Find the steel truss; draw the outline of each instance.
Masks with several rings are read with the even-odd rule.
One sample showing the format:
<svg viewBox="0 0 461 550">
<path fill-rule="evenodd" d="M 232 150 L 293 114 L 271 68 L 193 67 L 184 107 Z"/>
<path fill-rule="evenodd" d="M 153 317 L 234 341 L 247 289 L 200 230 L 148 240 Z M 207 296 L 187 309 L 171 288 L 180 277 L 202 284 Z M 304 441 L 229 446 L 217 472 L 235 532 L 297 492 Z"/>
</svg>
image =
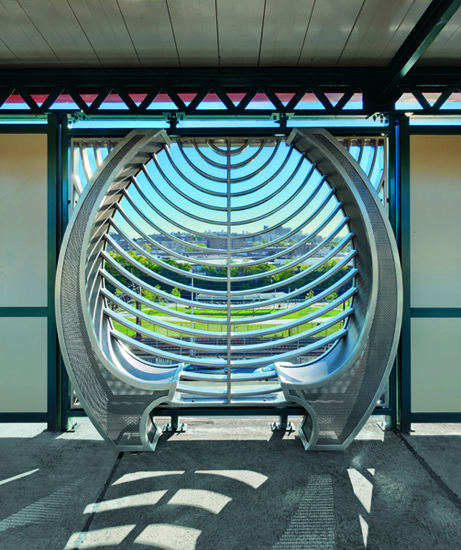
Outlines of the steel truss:
<svg viewBox="0 0 461 550">
<path fill-rule="evenodd" d="M 287 119 L 309 116 L 370 116 L 378 114 L 394 114 L 414 109 L 396 104 L 403 94 L 411 94 L 420 115 L 461 114 L 457 101 L 452 100 L 461 94 L 461 74 L 459 69 L 450 73 L 434 70 L 411 70 L 385 97 L 380 94 L 386 74 L 384 70 L 368 69 L 341 71 L 323 69 L 306 71 L 280 68 L 268 71 L 250 71 L 246 69 L 185 70 L 107 71 L 103 73 L 95 71 L 18 72 L 3 71 L 0 77 L 0 115 L 45 115 L 52 112 L 78 116 L 145 116 L 171 120 L 173 125 L 177 119 L 193 117 L 208 118 L 274 118 L 283 126 Z M 450 108 L 450 101 L 455 108 Z"/>
</svg>

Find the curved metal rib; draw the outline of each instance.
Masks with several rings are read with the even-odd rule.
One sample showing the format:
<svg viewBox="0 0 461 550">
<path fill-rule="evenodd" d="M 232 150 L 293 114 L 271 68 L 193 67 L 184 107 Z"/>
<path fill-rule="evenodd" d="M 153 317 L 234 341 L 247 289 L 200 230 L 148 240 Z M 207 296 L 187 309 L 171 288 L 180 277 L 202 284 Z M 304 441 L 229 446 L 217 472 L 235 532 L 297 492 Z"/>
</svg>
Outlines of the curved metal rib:
<svg viewBox="0 0 461 550">
<path fill-rule="evenodd" d="M 332 335 L 327 336 L 312 343 L 287 352 L 275 354 L 270 357 L 276 362 L 283 361 L 287 361 L 301 354 L 309 354 L 336 342 L 345 337 L 347 333 L 347 329 L 340 329 Z M 149 355 L 161 357 L 178 362 L 184 361 L 185 356 L 175 353 L 170 352 L 144 344 L 137 340 L 118 331 L 112 330 L 111 337 L 130 345 L 132 347 L 140 350 Z M 244 360 L 236 360 L 231 363 L 233 367 L 255 368 L 268 365 L 267 357 Z M 215 368 L 221 366 L 222 368 L 222 363 L 211 360 L 207 360 L 201 357 L 194 357 L 194 363 L 200 366 Z"/>
<path fill-rule="evenodd" d="M 304 406 L 307 414 L 302 431 L 311 447 L 324 445 L 324 440 L 336 438 L 339 446 L 345 444 L 349 424 L 359 425 L 366 412 L 360 396 L 388 373 L 399 320 L 399 281 L 390 231 L 366 180 L 335 140 L 324 131 L 293 131 L 289 138 L 176 138 L 173 143 L 165 134 L 136 131 L 118 145 L 105 162 L 104 142 L 80 141 L 78 153 L 72 157 L 86 177 L 99 165 L 91 186 L 83 192 L 64 243 L 59 269 L 63 281 L 57 296 L 57 316 L 65 361 L 82 389 L 82 399 L 114 441 L 139 431 L 142 442 L 151 442 L 153 408 L 162 401 L 174 406 L 209 398 L 208 403 L 280 403 L 284 399 Z M 380 140 L 358 140 L 352 149 L 370 176 L 377 179 L 383 164 L 378 157 Z M 193 381 L 177 384 L 182 362 L 189 363 L 188 371 Z M 395 323 L 391 331 L 383 331 L 379 312 Z M 277 375 L 259 369 L 276 364 Z M 326 425 L 329 417 L 334 417 L 334 427 Z M 213 380 L 210 369 L 220 374 Z M 333 401 L 342 405 L 330 410 Z M 378 245 L 385 250 L 379 258 Z M 87 392 L 88 383 L 96 390 Z M 168 300 L 172 308 L 159 301 Z"/>
<path fill-rule="evenodd" d="M 202 148 L 198 146 L 197 142 L 194 140 L 192 143 L 195 150 L 200 156 L 203 159 L 209 164 L 216 167 L 226 169 L 228 164 L 221 164 L 213 161 L 203 153 Z M 232 168 L 234 169 L 242 167 L 250 163 L 258 157 L 267 142 L 267 139 L 263 139 L 257 151 L 248 159 L 240 163 L 232 164 Z M 246 144 L 237 150 L 232 152 L 233 156 L 238 155 L 245 151 L 250 145 L 250 140 L 248 140 Z M 215 152 L 223 156 L 227 156 L 226 152 L 213 147 L 210 143 L 210 141 L 207 141 L 207 145 Z"/>
<path fill-rule="evenodd" d="M 251 179 L 262 172 L 267 166 L 269 166 L 275 157 L 280 145 L 280 141 L 277 141 L 276 145 L 272 153 L 269 158 L 265 163 L 252 173 L 248 175 L 236 178 L 232 178 L 231 183 L 235 184 L 240 182 L 247 181 Z M 227 183 L 229 178 L 220 178 L 214 177 L 198 168 L 188 157 L 185 153 L 181 142 L 179 142 L 179 150 L 184 158 L 188 164 L 192 169 L 203 177 L 210 180 L 218 182 Z M 280 173 L 281 170 L 288 159 L 285 158 L 281 167 L 275 171 L 276 174 Z"/>
<path fill-rule="evenodd" d="M 298 173 L 304 160 L 301 156 L 295 170 L 291 173 L 283 184 L 270 194 L 259 201 L 253 203 L 249 203 L 239 207 L 232 207 L 232 211 L 239 211 L 254 208 L 273 198 L 283 191 L 288 186 Z M 222 211 L 226 211 L 228 207 L 219 207 L 212 205 L 203 203 L 194 199 L 191 195 L 186 193 L 173 183 L 162 168 L 156 156 L 153 159 L 157 169 L 164 180 L 176 192 L 197 206 L 210 208 L 211 210 Z M 248 190 L 232 194 L 232 198 L 241 197 L 253 193 L 268 184 L 273 178 L 268 180 L 256 188 L 249 188 Z M 145 166 L 143 166 L 142 170 L 152 187 L 157 192 L 157 187 L 150 176 Z M 304 185 L 310 178 L 315 168 L 313 164 L 310 170 L 304 181 L 301 185 Z M 283 168 L 288 161 L 289 157 L 284 160 Z"/>
<path fill-rule="evenodd" d="M 258 317 L 231 318 L 228 324 L 233 325 L 242 325 L 259 324 L 262 322 L 269 321 L 285 317 L 288 314 L 292 314 L 314 305 L 319 301 L 338 291 L 357 275 L 357 270 L 353 269 L 346 274 L 341 279 L 324 291 L 311 298 L 291 306 L 286 310 L 276 310 L 275 312 L 257 316 Z M 178 311 L 173 312 L 169 309 L 138 294 L 124 285 L 103 269 L 99 272 L 106 280 L 132 298 L 144 304 L 150 308 L 168 315 L 173 315 L 179 319 L 183 319 L 192 322 L 200 322 L 208 324 L 223 324 L 222 319 L 193 315 Z M 158 289 L 150 286 L 121 268 L 120 271 L 123 275 L 152 293 L 160 296 Z M 311 289 L 328 277 L 328 273 L 313 281 L 309 286 Z M 217 308 L 211 308 L 209 303 L 204 303 L 194 302 L 194 307 L 200 307 L 204 309 L 219 309 Z M 169 299 L 171 295 L 167 295 Z"/>
</svg>

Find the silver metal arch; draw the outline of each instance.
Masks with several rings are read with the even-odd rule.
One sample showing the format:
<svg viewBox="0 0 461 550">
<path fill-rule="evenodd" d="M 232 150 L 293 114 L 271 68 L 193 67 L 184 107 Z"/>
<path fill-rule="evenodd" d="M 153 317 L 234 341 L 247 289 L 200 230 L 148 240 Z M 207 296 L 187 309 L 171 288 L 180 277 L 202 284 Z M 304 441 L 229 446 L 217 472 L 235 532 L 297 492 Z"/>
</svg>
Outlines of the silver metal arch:
<svg viewBox="0 0 461 550">
<path fill-rule="evenodd" d="M 145 409 L 153 402 L 159 403 L 172 399 L 179 375 L 179 368 L 161 369 L 149 367 L 126 357 L 126 351 L 111 347 L 108 341 L 108 334 L 101 334 L 102 297 L 94 289 L 103 282 L 99 274 L 103 261 L 99 254 L 105 247 L 104 235 L 109 227 L 108 221 L 113 214 L 128 180 L 139 170 L 139 164 L 147 161 L 153 152 L 160 150 L 168 140 L 164 132 L 138 132 L 134 131 L 114 148 L 110 156 L 97 170 L 78 201 L 64 238 L 57 269 L 56 292 L 56 308 L 58 336 L 65 365 L 76 392 L 85 410 L 102 436 L 112 441 L 121 449 L 141 449 L 146 447 L 141 439 L 139 421 Z M 154 443 L 158 437 L 157 427 L 152 422 L 143 426 L 144 439 Z M 144 391 L 132 391 L 141 386 Z M 96 297 L 98 304 L 90 302 Z"/>
<path fill-rule="evenodd" d="M 334 185 L 338 196 L 347 206 L 350 228 L 354 232 L 357 252 L 358 290 L 354 303 L 355 314 L 346 336 L 327 354 L 318 361 L 300 368 L 284 365 L 277 367 L 286 398 L 302 404 L 309 403 L 319 421 L 318 436 L 313 440 L 309 440 L 309 429 L 302 434 L 308 441 L 304 446 L 318 450 L 343 449 L 348 446 L 371 414 L 388 378 L 396 355 L 402 319 L 403 297 L 402 279 L 398 251 L 388 219 L 376 193 L 365 174 L 331 135 L 323 129 L 294 130 L 288 140 L 314 161 Z"/>
<path fill-rule="evenodd" d="M 102 320 L 106 295 L 103 290 L 105 248 L 114 214 L 141 166 L 162 149 L 168 138 L 162 133 L 136 131 L 121 142 L 94 176 L 91 183 L 82 195 L 64 241 L 58 269 L 57 300 L 58 330 L 66 366 L 87 412 L 102 432 L 120 446 L 150 446 L 159 434 L 146 412 L 164 401 L 181 407 L 175 395 L 181 367 L 180 362 L 167 368 L 148 364 L 137 358 L 124 346 L 125 338 L 113 339 Z M 337 343 L 320 361 L 303 365 L 278 364 L 277 369 L 285 401 L 297 402 L 303 405 L 312 421 L 305 424 L 317 427 L 314 431 L 304 428 L 305 448 L 342 448 L 347 445 L 371 412 L 375 396 L 379 394 L 391 367 L 400 323 L 399 299 L 401 288 L 397 254 L 390 229 L 374 192 L 365 177 L 331 136 L 325 131 L 293 131 L 290 141 L 296 149 L 304 152 L 306 156 L 334 186 L 338 199 L 345 204 L 357 254 L 357 291 L 346 331 L 329 341 Z M 382 327 L 372 335 L 382 357 L 369 357 L 370 335 L 381 321 L 379 298 L 385 292 L 395 298 L 395 312 L 390 312 L 394 329 L 391 345 L 380 336 Z M 349 410 L 347 418 L 337 418 L 333 437 L 326 436 L 318 419 L 333 415 L 325 413 L 323 404 L 328 393 L 343 393 L 342 410 Z M 383 254 L 382 232 L 387 236 L 387 248 L 384 252 L 391 260 L 385 271 L 378 257 Z M 357 387 L 358 378 L 366 387 L 359 397 L 355 388 L 348 400 L 347 388 Z M 389 270 L 393 270 L 394 284 L 385 285 Z M 375 365 L 372 377 L 366 369 L 374 360 Z M 216 361 L 202 359 L 201 364 L 213 365 Z M 388 335 L 392 330 L 388 327 L 383 330 Z M 283 398 L 279 398 L 275 404 L 283 403 Z"/>
</svg>

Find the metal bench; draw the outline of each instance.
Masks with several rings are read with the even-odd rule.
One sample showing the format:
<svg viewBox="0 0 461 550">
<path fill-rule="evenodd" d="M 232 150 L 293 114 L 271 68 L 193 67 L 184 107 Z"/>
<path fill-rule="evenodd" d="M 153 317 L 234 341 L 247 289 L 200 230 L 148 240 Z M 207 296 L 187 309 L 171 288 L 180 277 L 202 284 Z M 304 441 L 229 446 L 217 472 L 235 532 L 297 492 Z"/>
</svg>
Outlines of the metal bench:
<svg viewBox="0 0 461 550">
<path fill-rule="evenodd" d="M 227 402 L 218 387 L 198 389 L 179 380 L 184 360 L 193 360 L 159 347 L 154 348 L 113 328 L 118 316 L 107 306 L 108 297 L 116 302 L 105 286 L 110 277 L 103 266 L 111 259 L 106 250 L 108 243 L 117 246 L 108 234 L 126 189 L 140 170 L 169 140 L 164 132 L 134 131 L 120 143 L 98 170 L 80 199 L 66 233 L 59 262 L 56 289 L 57 327 L 65 364 L 80 401 L 102 435 L 122 449 L 154 449 L 160 432 L 153 419 L 159 405 L 177 409 L 213 405 L 222 407 L 223 414 L 233 406 L 273 407 L 276 412 L 283 405 L 299 404 L 306 412 L 300 433 L 306 449 L 343 449 L 350 443 L 369 416 L 387 380 L 395 355 L 401 320 L 401 278 L 396 246 L 384 210 L 362 171 L 354 163 L 340 144 L 324 130 L 293 130 L 288 141 L 310 161 L 327 179 L 338 199 L 337 210 L 343 204 L 354 245 L 354 267 L 345 278 L 353 285 L 348 291 L 349 310 L 341 314 L 342 328 L 334 335 L 300 347 L 292 346 L 272 357 L 270 340 L 255 345 L 260 355 L 247 362 L 238 358 L 225 365 L 260 367 L 275 362 L 277 377 L 269 376 L 274 381 L 261 389 L 243 388 L 227 394 Z M 324 345 L 331 346 L 324 355 L 306 364 L 300 360 L 303 355 Z M 207 356 L 196 360 L 204 367 L 222 366 L 218 359 Z M 212 352 L 206 345 L 189 338 L 186 343 L 193 350 Z M 160 357 L 151 363 L 129 350 L 133 344 L 138 351 Z M 241 353 L 245 346 L 228 344 L 228 354 Z M 165 345 L 176 344 L 175 338 L 161 336 Z M 288 345 L 301 338 L 296 335 L 285 338 Z M 135 329 L 146 333 L 150 331 L 130 323 Z M 187 299 L 179 298 L 177 302 L 190 305 Z M 189 334 L 203 333 L 190 328 Z M 196 382 L 207 377 L 195 375 Z M 223 345 L 215 347 L 222 353 Z M 272 304 L 275 299 L 263 303 Z"/>
</svg>

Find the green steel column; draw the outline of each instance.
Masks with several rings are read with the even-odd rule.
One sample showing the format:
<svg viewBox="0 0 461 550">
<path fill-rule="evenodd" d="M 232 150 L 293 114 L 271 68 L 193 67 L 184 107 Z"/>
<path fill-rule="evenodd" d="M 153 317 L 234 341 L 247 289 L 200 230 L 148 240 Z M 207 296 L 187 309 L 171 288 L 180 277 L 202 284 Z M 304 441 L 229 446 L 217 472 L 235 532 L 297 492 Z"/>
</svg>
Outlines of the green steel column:
<svg viewBox="0 0 461 550">
<path fill-rule="evenodd" d="M 60 173 L 58 193 L 58 221 L 57 246 L 58 256 L 67 225 L 68 226 L 70 197 L 69 183 L 69 142 L 68 121 L 66 115 L 61 118 L 60 147 L 60 162 L 59 167 Z M 60 352 L 59 354 L 59 365 L 58 369 L 59 377 L 59 397 L 58 406 L 60 413 L 60 420 L 59 429 L 64 430 L 68 430 L 68 421 L 70 405 L 69 400 L 69 379 Z"/>
<path fill-rule="evenodd" d="M 404 296 L 402 332 L 400 348 L 400 364 L 398 380 L 399 390 L 400 430 L 405 433 L 410 432 L 411 428 L 411 316 L 410 287 L 411 283 L 410 242 L 410 134 L 409 117 L 400 114 L 396 119 L 396 161 L 397 175 L 396 179 L 398 190 L 396 194 L 400 201 L 400 206 L 397 210 L 400 214 L 400 230 L 399 241 L 403 274 Z"/>
<path fill-rule="evenodd" d="M 389 117 L 388 136 L 388 209 L 389 219 L 395 235 L 398 247 L 400 252 L 400 182 L 398 176 L 397 161 L 398 157 L 397 152 L 397 140 L 396 121 L 394 116 Z M 399 424 L 399 412 L 400 410 L 398 396 L 398 374 L 400 366 L 400 349 L 399 349 L 389 378 L 388 395 L 390 414 L 390 429 L 396 429 Z"/>
<path fill-rule="evenodd" d="M 54 294 L 58 249 L 58 229 L 59 219 L 58 215 L 60 191 L 62 182 L 61 173 L 61 143 L 62 115 L 49 113 L 47 130 L 48 180 L 48 225 L 47 229 L 48 249 L 48 297 L 47 301 L 48 313 L 48 411 L 48 430 L 57 432 L 61 427 L 60 394 L 60 357 L 57 338 Z"/>
</svg>

